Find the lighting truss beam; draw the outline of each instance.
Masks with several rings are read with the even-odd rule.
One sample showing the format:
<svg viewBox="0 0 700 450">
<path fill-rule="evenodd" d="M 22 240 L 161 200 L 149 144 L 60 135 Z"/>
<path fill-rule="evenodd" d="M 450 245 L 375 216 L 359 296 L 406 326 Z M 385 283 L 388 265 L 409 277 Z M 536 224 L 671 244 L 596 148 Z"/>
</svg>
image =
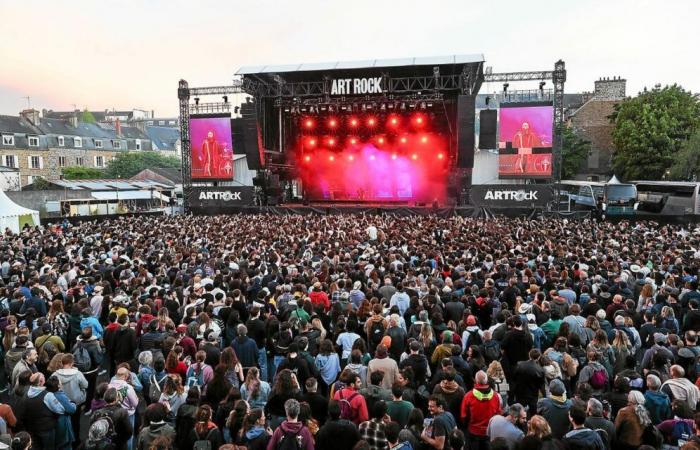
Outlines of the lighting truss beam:
<svg viewBox="0 0 700 450">
<path fill-rule="evenodd" d="M 552 71 L 533 71 L 529 72 L 520 72 L 500 73 L 484 74 L 484 82 L 495 82 L 497 83 L 513 81 L 549 80 L 553 80 L 554 72 Z"/>
</svg>

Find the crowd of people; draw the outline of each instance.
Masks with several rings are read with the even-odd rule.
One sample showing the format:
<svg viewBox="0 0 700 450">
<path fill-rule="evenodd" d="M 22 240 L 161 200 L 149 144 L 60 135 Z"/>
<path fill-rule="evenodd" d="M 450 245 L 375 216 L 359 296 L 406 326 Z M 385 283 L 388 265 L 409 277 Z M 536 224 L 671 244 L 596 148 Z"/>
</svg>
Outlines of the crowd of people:
<svg viewBox="0 0 700 450">
<path fill-rule="evenodd" d="M 7 231 L 0 237 L 0 326 L 4 363 L 0 368 L 0 437 L 14 449 L 148 450 L 153 449 L 265 449 L 610 450 L 678 448 L 700 450 L 700 342 L 700 289 L 700 228 L 658 224 L 556 219 L 397 217 L 387 215 L 281 216 L 270 215 L 126 217 L 98 222 L 26 227 L 17 235 Z"/>
</svg>

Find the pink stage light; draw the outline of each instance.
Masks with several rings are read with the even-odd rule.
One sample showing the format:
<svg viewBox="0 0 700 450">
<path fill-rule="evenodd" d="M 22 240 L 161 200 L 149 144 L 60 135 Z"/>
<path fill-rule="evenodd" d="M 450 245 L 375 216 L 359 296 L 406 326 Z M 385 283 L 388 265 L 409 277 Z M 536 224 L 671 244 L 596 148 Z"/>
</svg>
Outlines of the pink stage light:
<svg viewBox="0 0 700 450">
<path fill-rule="evenodd" d="M 349 141 L 351 145 L 356 145 L 357 143 L 357 139 L 355 138 L 351 138 Z"/>
<path fill-rule="evenodd" d="M 309 129 L 313 128 L 314 124 L 314 121 L 311 119 L 306 119 L 304 123 L 304 124 L 307 129 Z"/>
<path fill-rule="evenodd" d="M 403 144 L 407 143 L 407 138 L 404 136 L 400 138 L 400 142 Z"/>
<path fill-rule="evenodd" d="M 353 155 L 349 155 L 348 158 L 351 162 L 352 161 L 354 160 L 354 156 Z"/>
<path fill-rule="evenodd" d="M 385 141 L 383 137 L 379 137 L 377 140 L 378 143 L 380 144 L 384 144 Z"/>
<path fill-rule="evenodd" d="M 438 153 L 437 158 L 442 160 L 444 158 L 444 154 L 442 153 Z"/>
<path fill-rule="evenodd" d="M 412 156 L 413 161 L 414 160 L 417 160 L 418 159 L 418 155 L 414 153 Z"/>
<path fill-rule="evenodd" d="M 396 160 L 397 159 L 397 155 L 396 154 L 392 154 L 391 157 L 392 160 Z"/>
<path fill-rule="evenodd" d="M 335 159 L 336 158 L 332 155 L 329 156 L 329 161 L 333 162 Z"/>
<path fill-rule="evenodd" d="M 428 142 L 428 137 L 426 136 L 422 136 L 421 138 L 421 142 L 424 144 Z"/>
<path fill-rule="evenodd" d="M 370 155 L 369 159 L 371 160 L 375 160 L 375 155 Z"/>
</svg>

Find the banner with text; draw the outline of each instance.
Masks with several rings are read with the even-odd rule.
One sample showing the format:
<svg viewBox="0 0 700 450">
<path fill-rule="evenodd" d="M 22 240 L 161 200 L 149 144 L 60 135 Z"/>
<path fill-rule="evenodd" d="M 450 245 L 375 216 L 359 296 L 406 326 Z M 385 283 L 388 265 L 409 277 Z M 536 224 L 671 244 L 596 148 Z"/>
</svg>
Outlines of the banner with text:
<svg viewBox="0 0 700 450">
<path fill-rule="evenodd" d="M 470 193 L 471 203 L 476 206 L 483 207 L 510 208 L 544 208 L 553 198 L 552 185 L 521 185 L 497 184 L 495 185 L 475 185 L 471 186 Z"/>
<path fill-rule="evenodd" d="M 233 207 L 248 206 L 253 205 L 254 201 L 254 188 L 245 186 L 236 187 L 228 186 L 220 187 L 193 187 L 189 199 L 189 205 L 193 208 L 219 208 L 224 209 Z"/>
</svg>

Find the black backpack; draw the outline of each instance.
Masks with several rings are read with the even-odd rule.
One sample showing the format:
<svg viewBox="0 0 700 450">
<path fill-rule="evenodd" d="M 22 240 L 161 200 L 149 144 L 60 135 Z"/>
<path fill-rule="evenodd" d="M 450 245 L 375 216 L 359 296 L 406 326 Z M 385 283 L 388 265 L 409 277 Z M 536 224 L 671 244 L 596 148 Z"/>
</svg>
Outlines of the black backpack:
<svg viewBox="0 0 700 450">
<path fill-rule="evenodd" d="M 370 330 L 370 343 L 375 347 L 380 344 L 385 332 L 383 321 L 373 321 Z"/>
<path fill-rule="evenodd" d="M 484 356 L 486 360 L 487 364 L 491 362 L 500 360 L 501 354 L 500 345 L 498 341 L 492 339 L 485 344 L 484 344 L 483 348 Z"/>
<path fill-rule="evenodd" d="M 302 441 L 302 435 L 292 432 L 284 432 L 282 437 L 276 446 L 276 450 L 300 450 L 303 448 Z"/>
<path fill-rule="evenodd" d="M 474 330 L 472 330 L 468 331 L 468 334 L 469 338 L 466 345 L 470 346 L 475 345 L 480 346 L 483 344 L 483 340 L 480 334 L 478 329 Z"/>
<path fill-rule="evenodd" d="M 101 421 L 108 427 L 108 431 L 104 439 L 107 442 L 113 444 L 116 442 L 117 436 L 116 429 L 113 421 L 111 415 L 111 411 L 106 410 L 106 408 L 102 408 L 92 412 L 90 420 L 90 427 Z"/>
</svg>

